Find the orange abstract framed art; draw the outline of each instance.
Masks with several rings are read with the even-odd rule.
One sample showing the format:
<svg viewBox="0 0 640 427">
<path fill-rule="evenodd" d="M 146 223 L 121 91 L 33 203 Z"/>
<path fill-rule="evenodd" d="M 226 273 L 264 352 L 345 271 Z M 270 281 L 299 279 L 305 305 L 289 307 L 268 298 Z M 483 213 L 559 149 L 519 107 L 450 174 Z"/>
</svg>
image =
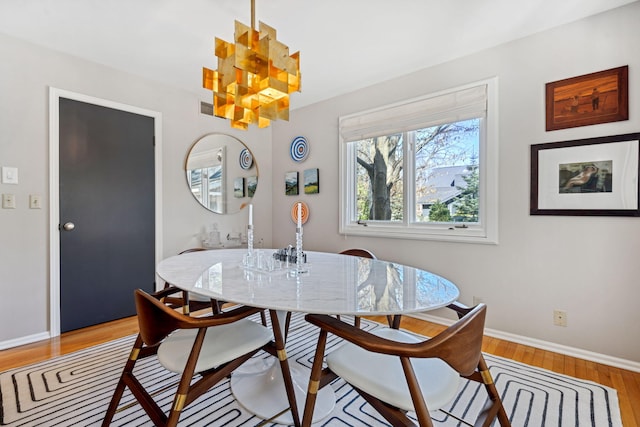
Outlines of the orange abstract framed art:
<svg viewBox="0 0 640 427">
<path fill-rule="evenodd" d="M 546 130 L 549 131 L 567 128 L 627 120 L 629 116 L 628 105 L 628 66 L 620 67 L 557 81 L 546 84 Z"/>
</svg>

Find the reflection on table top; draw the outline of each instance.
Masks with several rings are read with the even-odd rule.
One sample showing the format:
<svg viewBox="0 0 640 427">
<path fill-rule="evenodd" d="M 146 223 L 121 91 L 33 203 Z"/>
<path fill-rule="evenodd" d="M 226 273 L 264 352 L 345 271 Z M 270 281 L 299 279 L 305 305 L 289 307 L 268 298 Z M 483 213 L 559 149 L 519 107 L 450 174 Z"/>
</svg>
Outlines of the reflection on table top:
<svg viewBox="0 0 640 427">
<path fill-rule="evenodd" d="M 296 274 L 290 270 L 282 269 L 269 272 L 243 268 L 242 261 L 246 248 L 196 252 L 171 257 L 159 262 L 156 273 L 164 280 L 182 289 L 217 299 L 263 308 L 310 313 L 366 315 L 404 314 L 440 308 L 456 300 L 460 294 L 457 287 L 448 280 L 427 271 L 391 262 L 330 253 L 307 252 L 306 273 Z M 275 250 L 263 249 L 264 255 L 270 257 Z"/>
</svg>

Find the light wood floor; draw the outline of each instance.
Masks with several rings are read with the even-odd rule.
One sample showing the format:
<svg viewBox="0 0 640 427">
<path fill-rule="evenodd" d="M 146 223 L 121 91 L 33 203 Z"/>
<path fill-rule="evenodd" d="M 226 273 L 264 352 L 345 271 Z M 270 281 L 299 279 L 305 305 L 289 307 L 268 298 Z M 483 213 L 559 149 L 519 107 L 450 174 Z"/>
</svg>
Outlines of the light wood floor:
<svg viewBox="0 0 640 427">
<path fill-rule="evenodd" d="M 485 336 L 483 347 L 485 352 L 564 374 L 600 383 L 617 389 L 623 423 L 624 427 L 640 427 L 640 374 L 563 355 Z M 59 337 L 11 349 L 0 351 L 0 371 L 45 360 L 128 335 L 137 333 L 137 323 L 134 317 L 63 334 Z M 402 321 L 401 327 L 423 335 L 432 336 L 443 330 L 443 326 L 412 318 L 406 317 Z M 384 324 L 385 318 L 371 318 Z"/>
</svg>

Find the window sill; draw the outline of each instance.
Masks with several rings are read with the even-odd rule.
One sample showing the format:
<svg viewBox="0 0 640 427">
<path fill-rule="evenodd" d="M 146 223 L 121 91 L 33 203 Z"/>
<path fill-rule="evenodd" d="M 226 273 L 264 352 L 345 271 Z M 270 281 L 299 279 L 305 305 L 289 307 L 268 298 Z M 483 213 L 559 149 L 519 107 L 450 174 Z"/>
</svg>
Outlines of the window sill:
<svg viewBox="0 0 640 427">
<path fill-rule="evenodd" d="M 489 244 L 493 245 L 498 244 L 497 233 L 489 233 L 485 230 L 478 227 L 460 228 L 454 228 L 448 225 L 440 227 L 425 227 L 417 226 L 411 227 L 397 226 L 384 226 L 367 223 L 367 225 L 352 225 L 339 228 L 339 233 L 344 235 L 385 238 L 404 239 L 430 241 L 483 244 Z"/>
</svg>

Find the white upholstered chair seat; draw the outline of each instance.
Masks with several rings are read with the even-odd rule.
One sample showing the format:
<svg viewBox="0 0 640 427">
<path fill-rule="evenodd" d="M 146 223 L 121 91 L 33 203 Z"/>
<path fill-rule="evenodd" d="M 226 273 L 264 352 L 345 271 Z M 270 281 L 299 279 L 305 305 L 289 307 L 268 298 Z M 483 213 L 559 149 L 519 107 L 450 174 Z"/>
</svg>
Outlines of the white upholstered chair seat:
<svg viewBox="0 0 640 427">
<path fill-rule="evenodd" d="M 219 366 L 255 349 L 262 347 L 274 338 L 270 329 L 262 325 L 247 319 L 243 319 L 230 324 L 217 326 L 207 330 L 201 351 L 196 365 L 195 372 L 201 372 Z M 182 329 L 174 332 L 165 339 L 157 350 L 158 361 L 167 369 L 177 373 L 182 373 L 191 350 L 198 330 L 194 329 Z"/>
<path fill-rule="evenodd" d="M 326 356 L 326 362 L 329 368 L 336 374 L 352 385 L 381 400 L 408 411 L 413 411 L 414 409 L 399 357 L 377 353 L 370 352 L 356 345 L 347 342 Z M 433 410 L 441 408 L 451 401 L 457 393 L 460 381 L 460 375 L 441 359 L 429 359 L 412 359 L 412 364 L 425 400 L 428 407 Z M 381 328 L 371 331 L 371 333 L 387 339 L 408 343 L 424 341 L 424 337 L 420 338 L 406 332 L 389 328 Z"/>
</svg>

